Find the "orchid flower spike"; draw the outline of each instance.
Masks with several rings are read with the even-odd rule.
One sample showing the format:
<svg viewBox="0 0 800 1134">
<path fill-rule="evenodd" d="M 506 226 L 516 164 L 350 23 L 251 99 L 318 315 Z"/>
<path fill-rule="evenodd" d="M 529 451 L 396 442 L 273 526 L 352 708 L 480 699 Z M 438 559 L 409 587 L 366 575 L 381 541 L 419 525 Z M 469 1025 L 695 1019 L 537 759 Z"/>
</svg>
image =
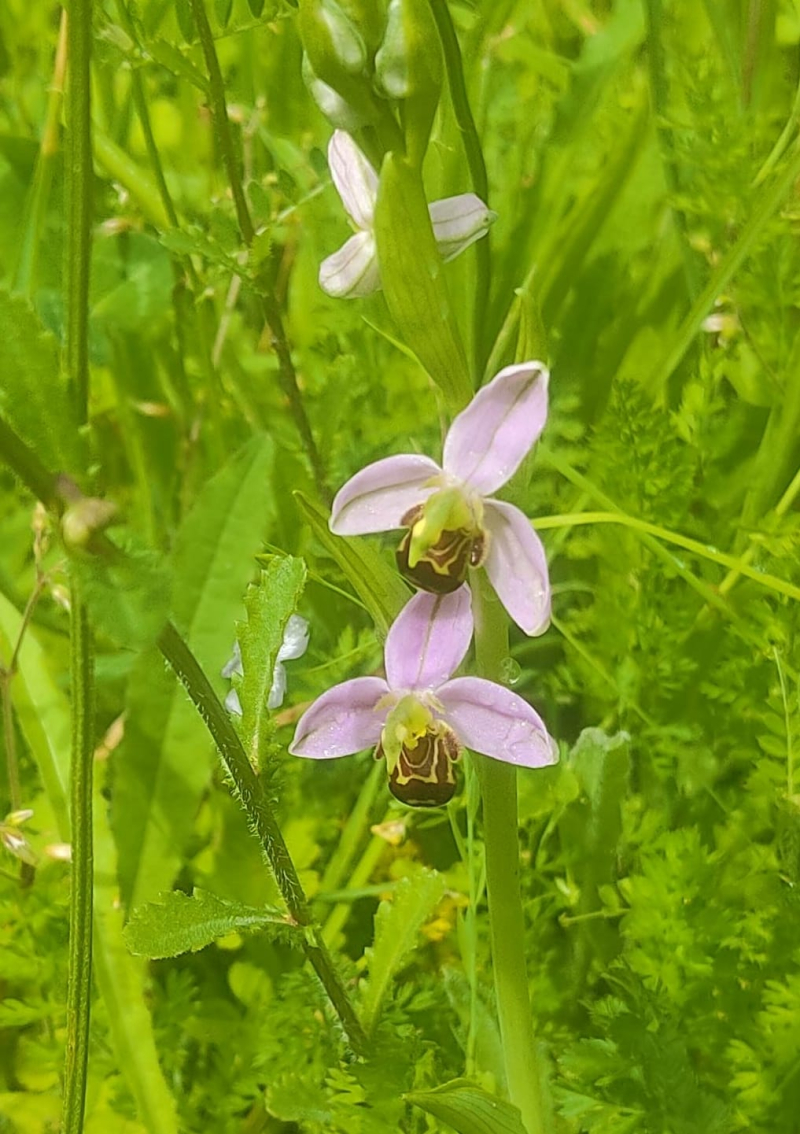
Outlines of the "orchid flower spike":
<svg viewBox="0 0 800 1134">
<path fill-rule="evenodd" d="M 329 528 L 339 535 L 363 534 L 401 528 L 408 529 L 396 552 L 400 570 L 416 587 L 436 593 L 446 593 L 461 586 L 469 568 L 484 565 L 493 587 L 513 620 L 527 635 L 536 636 L 546 631 L 550 616 L 550 589 L 545 551 L 528 518 L 515 506 L 493 499 L 491 495 L 510 479 L 543 430 L 547 415 L 548 371 L 541 362 L 533 361 L 505 368 L 479 392 L 453 422 L 445 438 L 442 468 L 428 457 L 414 454 L 388 457 L 366 466 L 344 485 L 334 499 Z"/>
<path fill-rule="evenodd" d="M 278 651 L 274 668 L 271 688 L 267 702 L 267 709 L 274 710 L 281 706 L 285 697 L 287 684 L 286 671 L 283 662 L 301 657 L 307 649 L 309 638 L 309 625 L 307 620 L 300 615 L 292 614 L 287 621 L 281 645 Z M 237 640 L 234 644 L 233 653 L 221 672 L 221 676 L 229 679 L 236 675 L 241 677 L 244 673 L 240 646 Z M 238 716 L 242 715 L 241 703 L 236 689 L 231 687 L 224 701 L 226 709 Z"/>
<path fill-rule="evenodd" d="M 373 227 L 374 213 L 379 181 L 377 173 L 348 133 L 336 129 L 329 144 L 328 159 L 333 181 L 344 207 L 356 230 L 340 249 L 322 262 L 318 279 L 321 287 L 330 296 L 352 298 L 366 296 L 380 289 L 381 285 Z M 428 207 L 438 248 L 444 262 L 449 261 L 487 233 L 496 216 L 475 194 L 464 194 L 435 201 Z"/>
<path fill-rule="evenodd" d="M 385 647 L 386 680 L 372 676 L 345 681 L 322 694 L 300 718 L 289 751 L 295 755 L 315 759 L 331 759 L 374 747 L 376 759 L 386 759 L 391 793 L 410 806 L 441 806 L 451 799 L 455 790 L 454 766 L 464 746 L 505 763 L 532 768 L 555 764 L 559 752 L 538 714 L 519 696 L 503 686 L 478 677 L 451 677 L 467 653 L 473 632 L 470 590 L 465 586 L 445 596 L 418 593 L 405 606 L 389 630 Z"/>
</svg>

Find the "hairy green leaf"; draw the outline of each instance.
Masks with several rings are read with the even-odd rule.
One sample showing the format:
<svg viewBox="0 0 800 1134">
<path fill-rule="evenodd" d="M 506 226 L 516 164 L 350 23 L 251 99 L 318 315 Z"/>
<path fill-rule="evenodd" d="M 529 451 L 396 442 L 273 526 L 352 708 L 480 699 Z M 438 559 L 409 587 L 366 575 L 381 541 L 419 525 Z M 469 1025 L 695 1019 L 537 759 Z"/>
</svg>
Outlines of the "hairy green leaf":
<svg viewBox="0 0 800 1134">
<path fill-rule="evenodd" d="M 245 599 L 247 620 L 239 626 L 239 638 L 244 676 L 236 683 L 242 710 L 241 736 L 245 749 L 255 766 L 259 765 L 269 733 L 269 714 L 268 703 L 279 652 L 288 620 L 295 611 L 305 584 L 306 570 L 304 562 L 296 557 L 275 558 L 261 574 L 259 582 L 248 589 Z"/>
<path fill-rule="evenodd" d="M 155 959 L 178 956 L 183 953 L 199 951 L 217 939 L 233 932 L 290 932 L 295 928 L 280 910 L 268 907 L 256 909 L 234 902 L 224 900 L 197 888 L 191 896 L 176 891 L 161 895 L 157 901 L 149 902 L 135 909 L 124 931 L 124 937 L 130 951 L 137 955 Z"/>
</svg>

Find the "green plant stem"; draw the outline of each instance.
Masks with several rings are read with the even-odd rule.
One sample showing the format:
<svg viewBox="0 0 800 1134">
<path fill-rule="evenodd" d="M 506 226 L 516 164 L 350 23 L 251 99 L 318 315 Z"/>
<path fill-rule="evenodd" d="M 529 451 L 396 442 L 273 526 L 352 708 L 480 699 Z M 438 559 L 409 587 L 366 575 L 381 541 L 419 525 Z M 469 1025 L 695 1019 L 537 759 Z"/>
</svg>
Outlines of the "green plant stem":
<svg viewBox="0 0 800 1134">
<path fill-rule="evenodd" d="M 533 1027 L 525 952 L 525 927 L 520 888 L 520 855 L 518 832 L 516 767 L 476 755 L 481 794 L 491 941 L 495 986 L 508 1089 L 511 1100 L 519 1109 L 528 1134 L 546 1134 L 549 1128 L 542 1087 L 543 1079 Z M 477 668 L 480 676 L 499 681 L 503 661 L 508 655 L 508 627 L 505 615 L 489 595 L 488 583 L 476 572 L 472 582 L 476 617 L 475 634 Z"/>
<path fill-rule="evenodd" d="M 209 98 L 223 162 L 231 189 L 241 237 L 248 248 L 252 245 L 256 234 L 244 190 L 242 177 L 236 155 L 228 116 L 225 89 L 213 36 L 205 8 L 205 0 L 191 0 L 191 5 L 209 76 Z M 264 316 L 270 335 L 272 347 L 278 360 L 279 379 L 299 436 L 308 458 L 319 494 L 326 502 L 330 502 L 331 496 L 326 483 L 323 463 L 315 441 L 302 399 L 298 380 L 279 305 L 272 286 L 262 278 L 259 282 L 260 297 Z"/>
<path fill-rule="evenodd" d="M 72 859 L 70 899 L 66 1051 L 62 1111 L 62 1134 L 78 1134 L 82 1131 L 88 1063 L 91 988 L 93 885 L 92 804 L 93 732 L 93 647 L 86 609 L 74 584 L 71 593 L 70 649 L 71 653 L 71 729 L 72 733 L 70 781 L 70 804 Z"/>
<path fill-rule="evenodd" d="M 71 588 L 70 654 L 71 658 L 71 717 L 70 812 L 72 851 L 66 1045 L 61 1125 L 63 1134 L 82 1134 L 85 1104 L 91 1003 L 93 878 L 92 795 L 94 679 L 93 643 L 87 611 L 75 580 Z M 67 139 L 66 366 L 81 426 L 88 422 L 89 380 L 88 334 L 93 178 L 91 120 L 91 86 L 92 0 L 73 0 L 67 22 L 68 83 L 66 105 Z"/>
<path fill-rule="evenodd" d="M 311 923 L 307 900 L 261 780 L 250 763 L 231 720 L 189 647 L 172 624 L 168 623 L 158 640 L 159 647 L 186 690 L 212 736 L 253 830 L 260 840 L 290 914 L 297 923 L 305 928 L 304 951 L 321 982 L 355 1051 L 362 1054 L 366 1047 L 366 1037 L 347 993 L 337 973 L 319 928 Z"/>
<path fill-rule="evenodd" d="M 461 50 L 447 0 L 430 0 L 442 45 L 454 114 L 461 134 L 474 192 L 489 206 L 489 189 L 487 169 L 477 128 L 467 94 Z M 491 280 L 491 259 L 490 240 L 491 232 L 475 244 L 477 272 L 473 312 L 473 372 L 476 377 L 482 373 L 485 352 L 484 335 Z"/>
<path fill-rule="evenodd" d="M 84 424 L 88 418 L 88 303 L 90 278 L 93 170 L 92 157 L 90 75 L 92 33 L 92 0 L 75 0 L 70 6 L 67 28 L 68 80 L 66 106 L 67 124 L 67 223 L 66 276 L 67 316 L 66 339 L 67 370 L 75 392 L 79 421 Z"/>
</svg>

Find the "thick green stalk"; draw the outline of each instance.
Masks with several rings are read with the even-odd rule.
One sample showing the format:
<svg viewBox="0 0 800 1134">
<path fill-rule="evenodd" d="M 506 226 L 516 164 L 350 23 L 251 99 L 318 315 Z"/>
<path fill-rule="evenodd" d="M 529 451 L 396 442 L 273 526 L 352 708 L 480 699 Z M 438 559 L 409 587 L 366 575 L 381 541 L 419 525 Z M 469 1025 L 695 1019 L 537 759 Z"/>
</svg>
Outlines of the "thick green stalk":
<svg viewBox="0 0 800 1134">
<path fill-rule="evenodd" d="M 66 105 L 67 131 L 67 200 L 66 301 L 67 317 L 66 338 L 67 370 L 74 388 L 81 424 L 88 419 L 88 307 L 91 255 L 92 199 L 93 177 L 91 125 L 90 71 L 92 32 L 92 0 L 74 0 L 70 7 L 67 26 L 68 83 Z"/>
<path fill-rule="evenodd" d="M 305 927 L 304 951 L 321 982 L 355 1051 L 362 1055 L 366 1047 L 366 1037 L 347 993 L 336 971 L 319 927 L 312 924 L 306 897 L 263 784 L 250 762 L 230 718 L 191 651 L 174 626 L 168 622 L 158 641 L 159 647 L 186 690 L 213 738 L 252 828 L 260 840 L 290 914 L 297 923 Z"/>
<path fill-rule="evenodd" d="M 92 792 L 94 672 L 92 639 L 87 612 L 77 585 L 72 583 L 70 626 L 72 736 L 70 765 L 72 853 L 66 1047 L 62 1112 L 62 1134 L 82 1134 L 88 1062 L 92 969 L 93 854 L 92 845 Z M 92 0 L 73 0 L 67 22 L 68 81 L 66 107 L 67 137 L 66 349 L 67 370 L 81 425 L 88 421 L 89 376 L 88 349 L 88 314 L 91 256 L 92 195 L 93 179 L 91 124 L 91 86 Z"/>
<path fill-rule="evenodd" d="M 225 89 L 213 36 L 205 8 L 205 0 L 191 0 L 191 5 L 209 76 L 209 98 L 222 158 L 230 185 L 241 236 L 245 244 L 250 247 L 254 241 L 256 233 L 245 194 L 242 176 L 236 154 L 228 116 Z M 277 299 L 271 286 L 263 278 L 259 283 L 262 308 L 278 363 L 279 380 L 290 409 L 301 443 L 305 449 L 320 496 L 328 502 L 332 499 L 326 483 L 323 463 L 312 432 L 302 399 L 296 372 Z"/>
<path fill-rule="evenodd" d="M 550 1126 L 542 1090 L 543 1079 L 533 1027 L 525 951 L 525 927 L 520 888 L 520 855 L 518 831 L 516 767 L 481 756 L 475 756 L 481 789 L 490 931 L 495 987 L 508 1089 L 511 1100 L 519 1109 L 528 1134 L 547 1134 Z M 499 681 L 503 662 L 508 656 L 508 624 L 504 613 L 492 596 L 484 575 L 475 573 L 473 587 L 476 621 L 476 658 L 479 675 Z"/>
<path fill-rule="evenodd" d="M 461 133 L 474 193 L 489 205 L 489 187 L 486 165 L 479 136 L 467 93 L 461 50 L 447 0 L 430 0 L 442 45 L 454 114 Z M 484 334 L 491 279 L 490 232 L 485 237 L 475 243 L 477 273 L 473 313 L 473 369 L 476 376 L 481 376 L 484 363 Z"/>
<path fill-rule="evenodd" d="M 83 1125 L 88 1057 L 92 968 L 93 851 L 92 836 L 93 696 L 93 654 L 91 634 L 85 607 L 76 587 L 72 587 L 70 636 L 71 658 L 71 744 L 70 799 L 72 861 L 70 899 L 66 1053 L 62 1110 L 62 1134 L 80 1134 Z"/>
</svg>

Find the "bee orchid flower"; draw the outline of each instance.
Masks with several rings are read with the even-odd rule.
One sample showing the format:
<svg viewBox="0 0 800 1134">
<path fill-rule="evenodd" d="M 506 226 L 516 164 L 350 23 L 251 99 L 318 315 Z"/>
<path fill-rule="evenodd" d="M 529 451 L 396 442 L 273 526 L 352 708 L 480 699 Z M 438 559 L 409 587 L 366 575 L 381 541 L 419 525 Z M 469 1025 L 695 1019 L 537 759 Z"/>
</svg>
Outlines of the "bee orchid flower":
<svg viewBox="0 0 800 1134">
<path fill-rule="evenodd" d="M 512 476 L 541 433 L 547 418 L 548 371 L 541 362 L 533 361 L 507 367 L 477 393 L 468 406 L 455 418 L 445 438 L 442 467 L 426 455 L 395 455 L 367 465 L 342 487 L 333 501 L 330 528 L 335 534 L 352 535 L 407 528 L 396 554 L 400 570 L 417 588 L 443 594 L 462 586 L 469 567 L 484 566 L 496 592 L 512 619 L 530 637 L 545 632 L 550 619 L 550 589 L 545 551 L 528 518 L 518 508 L 492 497 Z"/>
<path fill-rule="evenodd" d="M 465 586 L 445 596 L 420 592 L 406 604 L 390 628 L 385 645 L 385 679 L 374 676 L 351 679 L 324 692 L 300 718 L 289 752 L 312 759 L 332 759 L 374 747 L 376 759 L 386 759 L 391 792 L 410 806 L 440 806 L 451 800 L 455 789 L 454 767 L 464 747 L 506 763 L 532 768 L 556 763 L 558 750 L 537 713 L 519 696 L 503 686 L 481 678 L 452 676 L 464 659 L 474 632 L 470 590 Z"/>
<path fill-rule="evenodd" d="M 378 175 L 351 137 L 344 131 L 336 129 L 329 144 L 328 159 L 332 178 L 343 205 L 357 232 L 339 250 L 324 260 L 320 268 L 319 281 L 321 288 L 330 296 L 351 298 L 367 296 L 380 289 L 381 283 L 373 227 L 379 180 Z M 470 193 L 442 199 L 431 204 L 429 210 L 434 234 L 440 254 L 446 263 L 486 234 L 496 215 L 475 195 Z"/>
</svg>

